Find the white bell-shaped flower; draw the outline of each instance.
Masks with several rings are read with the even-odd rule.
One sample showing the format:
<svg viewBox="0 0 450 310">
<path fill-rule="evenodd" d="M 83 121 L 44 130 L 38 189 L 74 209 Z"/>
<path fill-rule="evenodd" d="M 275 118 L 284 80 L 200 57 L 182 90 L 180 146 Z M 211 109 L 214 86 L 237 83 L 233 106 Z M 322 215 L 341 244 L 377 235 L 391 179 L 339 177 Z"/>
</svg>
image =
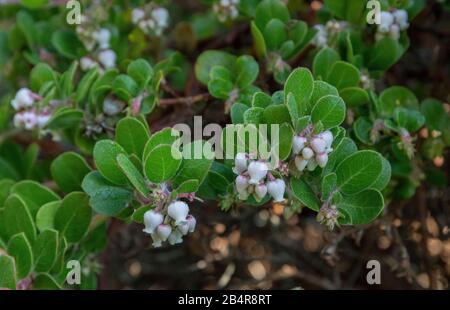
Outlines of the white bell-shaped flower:
<svg viewBox="0 0 450 310">
<path fill-rule="evenodd" d="M 187 216 L 189 212 L 189 208 L 187 204 L 185 202 L 179 201 L 173 201 L 168 207 L 168 215 L 174 220 L 176 225 L 180 224 L 183 221 L 185 221 Z"/>
<path fill-rule="evenodd" d="M 396 10 L 393 14 L 395 21 L 399 26 L 401 30 L 405 30 L 409 27 L 408 18 L 408 14 L 406 10 Z"/>
<path fill-rule="evenodd" d="M 157 23 L 160 28 L 164 28 L 167 27 L 168 24 L 169 14 L 167 10 L 168 9 L 162 8 L 161 7 L 153 10 L 152 9 L 151 15 L 153 19 Z"/>
<path fill-rule="evenodd" d="M 162 245 L 162 241 L 164 241 L 160 238 L 159 234 L 155 233 L 152 233 L 151 236 L 153 241 L 152 246 L 156 248 L 161 247 Z"/>
<path fill-rule="evenodd" d="M 45 113 L 37 115 L 37 126 L 40 128 L 44 128 L 50 120 L 51 116 L 49 113 Z"/>
<path fill-rule="evenodd" d="M 317 154 L 315 158 L 317 163 L 321 168 L 325 167 L 328 161 L 328 157 L 327 153 L 324 152 L 324 153 Z"/>
<path fill-rule="evenodd" d="M 29 130 L 33 130 L 37 125 L 38 118 L 37 117 L 36 113 L 29 111 L 27 111 L 23 113 L 23 116 L 25 129 Z"/>
<path fill-rule="evenodd" d="M 103 28 L 96 32 L 95 32 L 94 36 L 98 43 L 100 47 L 100 48 L 104 49 L 109 48 L 109 42 L 111 37 L 111 33 L 110 32 L 107 28 Z"/>
<path fill-rule="evenodd" d="M 249 185 L 249 180 L 246 176 L 240 175 L 236 177 L 236 182 L 235 180 L 236 186 L 236 188 L 238 192 L 245 192 Z"/>
<path fill-rule="evenodd" d="M 86 71 L 91 69 L 97 66 L 97 64 L 94 60 L 89 57 L 82 57 L 80 61 L 80 66 L 83 71 Z"/>
<path fill-rule="evenodd" d="M 157 227 L 156 232 L 157 234 L 162 241 L 166 241 L 170 235 L 172 231 L 172 229 L 170 225 L 165 224 L 161 224 Z"/>
<path fill-rule="evenodd" d="M 296 135 L 296 136 L 293 137 L 293 144 L 292 146 L 294 154 L 299 154 L 303 149 L 307 141 L 308 140 L 304 137 Z"/>
<path fill-rule="evenodd" d="M 259 184 L 262 179 L 266 177 L 268 170 L 268 165 L 264 162 L 258 161 L 254 161 L 249 164 L 248 168 L 248 172 L 250 176 L 249 184 Z"/>
<path fill-rule="evenodd" d="M 183 235 L 187 235 L 189 231 L 189 223 L 187 221 L 183 221 L 178 224 L 177 228 L 180 232 Z"/>
<path fill-rule="evenodd" d="M 156 211 L 152 210 L 151 210 L 144 212 L 144 221 L 145 227 L 143 231 L 150 234 L 153 234 L 156 228 L 163 223 L 164 219 L 164 216 L 160 213 Z"/>
<path fill-rule="evenodd" d="M 25 125 L 25 121 L 23 113 L 16 113 L 13 120 L 14 126 L 18 128 L 23 128 Z"/>
<path fill-rule="evenodd" d="M 310 159 L 307 166 L 307 170 L 310 171 L 314 171 L 318 165 L 317 161 L 313 158 L 311 159 Z"/>
<path fill-rule="evenodd" d="M 295 159 L 295 165 L 298 170 L 298 171 L 303 172 L 306 167 L 308 163 L 308 160 L 305 159 L 301 156 L 296 156 Z"/>
<path fill-rule="evenodd" d="M 274 202 L 283 202 L 284 200 L 285 187 L 286 187 L 284 180 L 281 179 L 277 179 L 273 181 L 269 181 L 267 184 L 268 193 L 274 198 Z"/>
<path fill-rule="evenodd" d="M 15 100 L 16 101 L 15 105 L 21 108 L 24 107 L 29 107 L 33 105 L 34 103 L 34 101 L 31 90 L 30 90 L 27 88 L 22 88 L 16 93 Z"/>
<path fill-rule="evenodd" d="M 197 222 L 194 216 L 192 215 L 188 215 L 186 219 L 187 223 L 188 221 L 189 227 L 189 231 L 190 233 L 194 232 L 195 228 L 196 228 L 196 224 Z"/>
<path fill-rule="evenodd" d="M 380 32 L 384 32 L 384 33 L 388 32 L 391 26 L 394 22 L 394 17 L 392 13 L 386 11 L 382 11 L 380 15 L 380 23 L 379 28 L 378 26 Z"/>
<path fill-rule="evenodd" d="M 174 229 L 176 230 L 173 230 L 168 239 L 168 242 L 172 245 L 178 244 L 183 242 L 183 238 L 182 240 L 183 235 L 181 233 L 178 229 Z"/>
<path fill-rule="evenodd" d="M 314 153 L 312 149 L 308 147 L 305 147 L 302 151 L 302 157 L 307 160 L 311 159 L 314 155 Z"/>
<path fill-rule="evenodd" d="M 325 140 L 320 137 L 314 137 L 311 141 L 310 145 L 313 150 L 316 154 L 324 152 L 327 146 L 327 144 Z"/>
<path fill-rule="evenodd" d="M 329 148 L 330 148 L 333 142 L 333 136 L 331 132 L 332 131 L 326 130 L 320 134 L 320 136 L 326 143 L 326 147 Z"/>
<path fill-rule="evenodd" d="M 236 154 L 234 171 L 236 174 L 240 174 L 247 170 L 247 157 L 245 153 L 240 153 Z"/>
<path fill-rule="evenodd" d="M 99 52 L 98 57 L 99 62 L 102 64 L 105 69 L 109 69 L 115 67 L 116 63 L 116 54 L 113 50 L 109 49 Z"/>
<path fill-rule="evenodd" d="M 139 8 L 136 8 L 132 10 L 132 11 L 131 17 L 133 24 L 137 24 L 140 20 L 144 18 L 145 14 L 144 10 L 143 10 Z"/>
<path fill-rule="evenodd" d="M 264 198 L 266 195 L 268 190 L 266 185 L 263 183 L 262 183 L 255 186 L 255 194 L 256 198 L 260 200 Z"/>
</svg>

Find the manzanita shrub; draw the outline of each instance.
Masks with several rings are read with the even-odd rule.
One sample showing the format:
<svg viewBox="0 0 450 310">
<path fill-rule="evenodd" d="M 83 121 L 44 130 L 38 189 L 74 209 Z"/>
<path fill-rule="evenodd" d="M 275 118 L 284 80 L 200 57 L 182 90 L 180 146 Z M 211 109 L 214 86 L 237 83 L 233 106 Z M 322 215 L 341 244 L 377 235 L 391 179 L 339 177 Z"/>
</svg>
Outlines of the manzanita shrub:
<svg viewBox="0 0 450 310">
<path fill-rule="evenodd" d="M 22 1 L 18 4 L 1 4 L 0 67 L 0 289 L 45 289 L 72 288 L 70 269 L 74 261 L 82 266 L 82 279 L 75 288 L 94 289 L 101 266 L 96 259 L 108 242 L 107 228 L 113 217 L 129 225 L 137 223 L 154 248 L 175 246 L 188 239 L 200 224 L 193 212 L 194 204 L 230 213 L 246 208 L 260 208 L 272 204 L 283 204 L 285 218 L 311 210 L 318 221 L 332 231 L 344 226 L 368 224 L 383 216 L 390 203 L 411 198 L 424 179 L 438 187 L 446 182 L 444 173 L 439 170 L 450 141 L 450 120 L 446 106 L 437 98 L 427 98 L 403 85 L 392 85 L 384 78 L 387 71 L 400 60 L 409 47 L 408 29 L 426 5 L 424 0 L 378 1 L 378 17 L 365 0 L 323 0 L 312 12 L 307 1 L 255 0 L 196 0 L 194 6 L 185 6 L 179 1 L 104 1 L 100 0 L 61 6 L 45 1 Z M 173 125 L 187 113 L 203 112 L 206 105 L 231 121 L 213 138 L 196 137 L 192 140 L 187 132 Z M 170 122 L 162 116 L 174 113 Z"/>
</svg>

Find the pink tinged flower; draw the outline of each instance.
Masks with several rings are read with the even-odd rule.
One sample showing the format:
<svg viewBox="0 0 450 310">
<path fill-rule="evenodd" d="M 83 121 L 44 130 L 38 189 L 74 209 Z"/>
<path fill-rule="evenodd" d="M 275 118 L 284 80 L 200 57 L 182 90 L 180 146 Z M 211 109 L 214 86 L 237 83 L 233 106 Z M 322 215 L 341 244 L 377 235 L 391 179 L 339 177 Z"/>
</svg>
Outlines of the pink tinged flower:
<svg viewBox="0 0 450 310">
<path fill-rule="evenodd" d="M 27 88 L 22 88 L 16 93 L 15 100 L 17 101 L 17 105 L 21 107 L 29 107 L 33 105 L 35 100 L 33 98 L 33 93 Z"/>
<path fill-rule="evenodd" d="M 168 238 L 168 242 L 172 245 L 178 244 L 183 242 L 182 237 L 181 231 L 180 233 L 179 230 L 173 230 L 171 234 L 170 234 Z"/>
<path fill-rule="evenodd" d="M 33 112 L 24 112 L 23 115 L 25 129 L 30 130 L 34 129 L 36 127 L 37 123 L 37 115 Z"/>
<path fill-rule="evenodd" d="M 280 179 L 276 179 L 276 180 L 268 182 L 267 185 L 268 193 L 274 198 L 274 202 L 283 202 L 284 200 L 285 187 L 286 187 L 284 180 Z"/>
<path fill-rule="evenodd" d="M 249 185 L 249 179 L 246 177 L 242 175 L 240 175 L 236 177 L 236 182 L 235 180 L 236 186 L 236 188 L 239 193 L 246 191 Z"/>
<path fill-rule="evenodd" d="M 255 186 L 255 194 L 257 199 L 263 199 L 266 195 L 268 190 L 266 185 L 262 183 L 260 184 Z"/>
<path fill-rule="evenodd" d="M 188 215 L 186 219 L 187 223 L 188 221 L 189 227 L 189 231 L 190 233 L 194 232 L 195 228 L 196 228 L 196 224 L 197 222 L 194 216 L 190 215 Z"/>
<path fill-rule="evenodd" d="M 259 161 L 254 161 L 249 164 L 248 168 L 248 172 L 250 176 L 249 184 L 255 184 L 253 185 L 259 184 L 262 179 L 266 177 L 268 171 L 268 167 L 266 163 Z"/>
<path fill-rule="evenodd" d="M 239 153 L 236 155 L 235 162 L 235 173 L 238 174 L 242 173 L 247 170 L 247 157 L 245 153 Z"/>
<path fill-rule="evenodd" d="M 293 141 L 293 150 L 294 154 L 299 154 L 303 149 L 307 141 L 308 140 L 304 137 L 298 136 L 294 136 Z"/>
<path fill-rule="evenodd" d="M 187 221 L 183 221 L 178 224 L 177 228 L 180 232 L 183 235 L 187 235 L 189 231 L 189 223 Z"/>
<path fill-rule="evenodd" d="M 320 137 L 316 137 L 314 138 L 313 138 L 310 145 L 314 152 L 317 153 L 323 153 L 325 150 L 327 146 L 327 144 L 325 140 Z"/>
<path fill-rule="evenodd" d="M 116 63 L 116 53 L 112 50 L 108 49 L 101 51 L 98 55 L 98 59 L 105 69 L 109 69 L 115 67 Z"/>
<path fill-rule="evenodd" d="M 311 159 L 310 159 L 307 166 L 307 170 L 310 171 L 314 171 L 318 165 L 317 161 L 313 158 Z"/>
<path fill-rule="evenodd" d="M 314 153 L 312 149 L 308 147 L 305 147 L 302 151 L 302 157 L 307 160 L 311 159 L 314 155 Z"/>
<path fill-rule="evenodd" d="M 326 143 L 327 148 L 330 148 L 333 142 L 333 136 L 331 132 L 332 131 L 326 130 L 320 134 L 320 136 Z"/>
<path fill-rule="evenodd" d="M 305 169 L 308 163 L 308 160 L 305 159 L 301 156 L 296 156 L 295 159 L 295 165 L 297 169 L 301 172 Z"/>
<path fill-rule="evenodd" d="M 156 232 L 161 240 L 164 241 L 166 241 L 170 235 L 172 231 L 171 225 L 161 224 L 157 227 Z"/>
<path fill-rule="evenodd" d="M 153 241 L 152 246 L 156 248 L 161 247 L 162 245 L 162 241 L 160 237 L 157 233 L 152 233 L 151 236 Z"/>
<path fill-rule="evenodd" d="M 327 153 L 324 152 L 324 153 L 317 154 L 315 158 L 317 163 L 321 168 L 325 167 L 328 161 L 328 157 Z"/>
<path fill-rule="evenodd" d="M 186 220 L 186 218 L 189 212 L 189 208 L 187 204 L 181 201 L 174 201 L 169 205 L 168 210 L 168 214 L 171 218 L 175 220 L 175 224 L 177 225 Z"/>
<path fill-rule="evenodd" d="M 39 128 L 44 128 L 50 120 L 51 116 L 49 113 L 42 113 L 44 114 L 39 114 L 37 117 L 37 124 Z"/>
<path fill-rule="evenodd" d="M 163 215 L 160 213 L 153 210 L 150 210 L 144 213 L 144 219 L 145 229 L 142 230 L 145 232 L 151 234 L 153 234 L 156 228 L 163 223 L 164 219 Z"/>
</svg>

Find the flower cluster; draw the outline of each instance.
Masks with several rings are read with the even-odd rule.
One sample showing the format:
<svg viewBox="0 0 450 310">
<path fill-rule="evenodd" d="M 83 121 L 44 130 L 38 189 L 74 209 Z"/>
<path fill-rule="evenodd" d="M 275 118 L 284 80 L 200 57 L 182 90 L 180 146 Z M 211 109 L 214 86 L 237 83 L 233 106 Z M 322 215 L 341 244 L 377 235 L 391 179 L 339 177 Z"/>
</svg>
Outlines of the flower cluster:
<svg viewBox="0 0 450 310">
<path fill-rule="evenodd" d="M 336 206 L 332 205 L 324 204 L 320 209 L 317 215 L 317 221 L 318 221 L 326 226 L 327 226 L 330 231 L 334 229 L 334 228 L 338 222 L 338 219 L 340 215 L 338 210 Z"/>
<path fill-rule="evenodd" d="M 195 217 L 189 214 L 189 207 L 185 202 L 177 200 L 170 203 L 166 209 L 162 209 L 158 208 L 145 212 L 144 217 L 144 221 L 145 227 L 143 231 L 151 235 L 153 242 L 153 247 L 161 247 L 163 242 L 167 241 L 172 245 L 182 243 L 183 239 L 183 236 L 193 232 L 196 226 L 196 221 Z"/>
<path fill-rule="evenodd" d="M 293 137 L 293 152 L 295 155 L 295 165 L 298 170 L 301 171 L 307 170 L 312 171 L 318 166 L 324 168 L 328 161 L 328 155 L 332 150 L 331 146 L 333 141 L 333 136 L 329 129 L 316 135 L 312 135 L 304 132 Z"/>
<path fill-rule="evenodd" d="M 284 202 L 284 195 L 286 187 L 284 180 L 275 178 L 269 171 L 269 166 L 265 161 L 259 160 L 252 160 L 248 154 L 242 153 L 237 153 L 235 160 L 235 166 L 233 170 L 238 176 L 236 177 L 235 184 L 240 200 L 247 200 L 252 193 L 257 201 L 259 201 L 265 197 L 267 193 L 272 196 L 275 202 Z"/>
<path fill-rule="evenodd" d="M 237 18 L 239 14 L 238 6 L 239 4 L 239 0 L 221 0 L 219 1 L 213 5 L 213 10 L 220 22 L 224 23 L 225 22 L 229 20 L 233 20 Z"/>
<path fill-rule="evenodd" d="M 407 11 L 398 9 L 400 10 L 395 10 L 391 12 L 387 11 L 381 12 L 380 17 L 380 23 L 378 26 L 376 36 L 376 41 L 380 40 L 385 37 L 390 37 L 393 39 L 398 40 L 400 37 L 400 32 L 406 30 L 409 26 L 408 19 L 408 15 Z"/>
<path fill-rule="evenodd" d="M 17 111 L 14 117 L 14 126 L 18 128 L 24 128 L 28 130 L 31 130 L 39 128 L 42 129 L 48 122 L 51 116 L 50 112 L 46 109 L 39 109 L 37 105 L 38 101 L 42 100 L 41 96 L 33 92 L 27 88 L 21 88 L 16 94 L 14 99 L 11 102 L 12 107 Z"/>
<path fill-rule="evenodd" d="M 332 45 L 335 38 L 337 38 L 337 34 L 338 34 L 347 27 L 347 23 L 342 21 L 330 20 L 325 25 L 319 24 L 313 27 L 318 31 L 312 43 L 318 47 L 323 47 Z"/>
<path fill-rule="evenodd" d="M 86 48 L 91 54 L 91 55 L 81 58 L 80 63 L 81 68 L 86 71 L 95 67 L 100 67 L 105 70 L 115 67 L 117 55 L 110 47 L 111 32 L 106 28 L 99 28 L 92 26 L 88 23 L 86 27 L 82 24 L 75 30 Z"/>
<path fill-rule="evenodd" d="M 168 27 L 169 21 L 169 14 L 167 9 L 160 7 L 156 7 L 151 5 L 144 8 L 145 9 L 137 8 L 133 9 L 131 18 L 133 23 L 139 27 L 144 33 L 149 34 L 153 34 L 157 36 L 161 36 L 164 30 Z"/>
</svg>

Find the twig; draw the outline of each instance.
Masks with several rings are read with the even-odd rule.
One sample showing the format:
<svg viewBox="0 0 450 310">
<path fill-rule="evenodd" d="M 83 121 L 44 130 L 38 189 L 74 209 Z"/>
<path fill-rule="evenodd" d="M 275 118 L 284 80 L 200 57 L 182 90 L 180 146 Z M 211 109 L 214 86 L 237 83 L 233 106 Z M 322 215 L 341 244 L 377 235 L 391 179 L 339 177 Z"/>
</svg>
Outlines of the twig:
<svg viewBox="0 0 450 310">
<path fill-rule="evenodd" d="M 167 106 L 181 104 L 185 104 L 189 105 L 195 103 L 203 101 L 205 101 L 211 98 L 210 94 L 208 93 L 202 93 L 204 94 L 193 95 L 195 96 L 182 97 L 174 98 L 162 99 L 159 101 L 159 105 L 162 106 Z"/>
</svg>

